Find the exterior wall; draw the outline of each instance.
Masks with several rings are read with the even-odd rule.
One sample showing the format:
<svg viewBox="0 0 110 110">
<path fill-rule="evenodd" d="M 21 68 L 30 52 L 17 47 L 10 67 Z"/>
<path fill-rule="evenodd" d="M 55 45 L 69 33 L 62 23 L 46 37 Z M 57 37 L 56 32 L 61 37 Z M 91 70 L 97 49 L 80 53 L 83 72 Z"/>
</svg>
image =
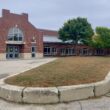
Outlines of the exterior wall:
<svg viewBox="0 0 110 110">
<path fill-rule="evenodd" d="M 37 53 L 36 56 L 38 58 L 42 58 L 43 57 L 43 53 Z"/>
<path fill-rule="evenodd" d="M 22 53 L 20 54 L 21 58 L 26 59 L 30 59 L 31 57 L 31 53 Z"/>
<path fill-rule="evenodd" d="M 0 60 L 6 60 L 6 53 L 0 53 Z"/>
<path fill-rule="evenodd" d="M 22 53 L 20 54 L 21 58 L 25 59 L 29 59 L 32 58 L 31 55 L 31 53 Z M 42 58 L 43 57 L 43 53 L 36 53 L 36 58 Z"/>
<path fill-rule="evenodd" d="M 48 42 L 50 43 L 44 43 L 44 49 L 45 47 L 50 48 L 49 51 L 50 51 L 49 54 L 46 54 L 44 51 L 44 56 L 97 56 L 110 55 L 110 49 L 97 49 L 84 45 L 78 45 L 76 46 L 72 44 L 69 44 L 65 43 L 67 44 L 61 43 L 52 43 Z M 52 49 L 53 47 L 56 51 L 56 54 L 52 53 Z M 62 51 L 62 49 L 66 51 L 64 53 L 66 54 L 62 54 L 61 49 Z M 74 52 L 71 51 L 75 50 L 74 51 Z"/>
<path fill-rule="evenodd" d="M 33 44 L 32 43 L 34 38 L 34 45 L 35 45 L 37 49 L 36 50 L 38 51 L 36 51 L 38 55 L 37 55 L 38 57 L 40 52 L 41 53 L 43 54 L 43 33 L 41 32 L 31 24 L 28 20 L 28 14 L 24 13 L 21 14 L 21 15 L 10 13 L 10 11 L 8 10 L 3 9 L 2 12 L 2 17 L 0 19 L 0 54 L 3 54 L 1 58 L 0 56 L 0 60 L 1 59 L 7 56 L 4 54 L 6 53 L 6 49 L 7 45 L 6 43 L 9 29 L 17 26 L 17 27 L 23 31 L 24 36 L 24 40 L 25 44 L 22 44 L 22 49 L 21 53 L 25 54 L 23 55 L 21 55 L 25 58 L 31 58 L 31 55 L 30 55 L 26 53 L 31 53 L 31 48 Z M 3 56 L 4 55 L 6 56 Z"/>
</svg>

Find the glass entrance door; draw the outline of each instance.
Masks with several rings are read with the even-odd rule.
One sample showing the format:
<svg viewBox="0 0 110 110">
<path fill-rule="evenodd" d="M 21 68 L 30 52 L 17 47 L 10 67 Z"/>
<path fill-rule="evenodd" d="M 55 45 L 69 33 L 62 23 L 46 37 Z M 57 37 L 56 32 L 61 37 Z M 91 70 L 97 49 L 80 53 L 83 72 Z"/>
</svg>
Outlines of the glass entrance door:
<svg viewBox="0 0 110 110">
<path fill-rule="evenodd" d="M 19 46 L 7 46 L 7 53 L 6 57 L 10 59 L 20 58 L 19 57 Z"/>
</svg>

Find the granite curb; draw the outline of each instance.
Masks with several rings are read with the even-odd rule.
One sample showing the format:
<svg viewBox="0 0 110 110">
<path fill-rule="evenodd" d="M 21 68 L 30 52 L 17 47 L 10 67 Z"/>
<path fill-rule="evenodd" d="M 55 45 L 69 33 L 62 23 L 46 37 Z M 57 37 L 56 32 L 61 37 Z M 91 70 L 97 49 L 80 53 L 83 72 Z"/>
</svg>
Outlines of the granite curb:
<svg viewBox="0 0 110 110">
<path fill-rule="evenodd" d="M 22 103 L 39 104 L 49 104 L 54 103 L 67 102 L 80 100 L 87 99 L 93 97 L 103 96 L 104 95 L 110 92 L 110 71 L 103 81 L 98 82 L 94 83 L 87 84 L 75 85 L 68 86 L 52 87 L 34 87 L 21 87 L 7 84 L 3 81 L 7 78 L 0 80 L 0 97 L 6 100 L 16 102 Z M 8 78 L 11 77 L 13 76 L 8 76 Z"/>
</svg>

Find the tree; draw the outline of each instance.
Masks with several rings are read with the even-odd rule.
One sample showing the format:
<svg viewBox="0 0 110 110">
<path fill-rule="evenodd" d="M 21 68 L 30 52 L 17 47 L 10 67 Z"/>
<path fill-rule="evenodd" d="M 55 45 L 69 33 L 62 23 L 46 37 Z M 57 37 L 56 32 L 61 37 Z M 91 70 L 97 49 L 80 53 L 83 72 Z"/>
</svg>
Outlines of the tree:
<svg viewBox="0 0 110 110">
<path fill-rule="evenodd" d="M 110 29 L 106 27 L 96 27 L 96 34 L 93 40 L 93 46 L 97 48 L 110 48 Z"/>
<path fill-rule="evenodd" d="M 65 42 L 66 41 L 70 41 L 74 44 L 77 45 L 78 43 L 79 42 L 85 44 L 89 44 L 89 42 L 94 34 L 93 30 L 90 23 L 89 24 L 86 18 L 82 18 L 78 17 L 79 18 L 69 20 L 65 23 L 64 23 L 63 27 L 59 29 L 59 36 L 60 36 L 59 38 Z"/>
<path fill-rule="evenodd" d="M 90 46 L 94 47 L 99 49 L 102 48 L 101 42 L 102 42 L 99 35 L 94 35 L 91 41 Z"/>
</svg>

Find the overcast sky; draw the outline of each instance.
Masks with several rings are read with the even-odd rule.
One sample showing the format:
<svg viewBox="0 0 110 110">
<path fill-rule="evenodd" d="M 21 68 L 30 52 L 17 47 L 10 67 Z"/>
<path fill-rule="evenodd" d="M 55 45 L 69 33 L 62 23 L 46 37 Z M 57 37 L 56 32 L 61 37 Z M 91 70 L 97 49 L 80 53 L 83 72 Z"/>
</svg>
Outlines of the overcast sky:
<svg viewBox="0 0 110 110">
<path fill-rule="evenodd" d="M 41 28 L 57 30 L 61 27 L 66 20 L 73 18 L 79 17 L 84 17 L 88 18 L 88 20 L 92 25 L 94 29 L 97 26 L 105 26 L 110 27 L 110 0 L 0 0 L 0 17 L 1 15 L 1 10 L 3 9 L 7 9 L 11 10 L 11 12 L 19 14 L 25 12 L 29 14 L 29 18 L 30 22 L 34 24 L 37 28 Z"/>
</svg>

